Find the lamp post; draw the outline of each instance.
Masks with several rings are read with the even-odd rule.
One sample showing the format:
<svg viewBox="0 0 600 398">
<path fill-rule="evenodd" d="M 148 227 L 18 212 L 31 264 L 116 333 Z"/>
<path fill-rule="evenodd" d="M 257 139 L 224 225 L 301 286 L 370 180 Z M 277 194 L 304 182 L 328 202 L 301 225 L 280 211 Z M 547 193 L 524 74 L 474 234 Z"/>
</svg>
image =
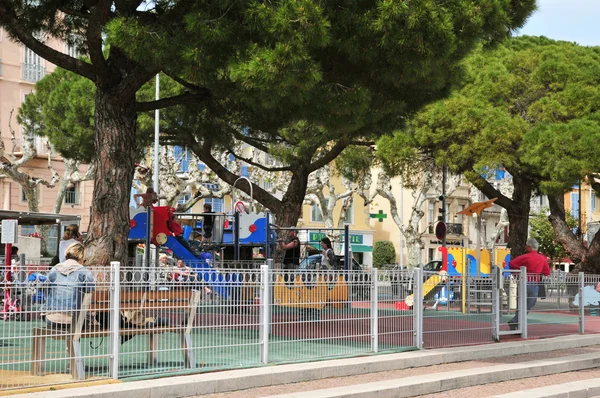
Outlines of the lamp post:
<svg viewBox="0 0 600 398">
<path fill-rule="evenodd" d="M 159 132 L 159 123 L 160 113 L 159 109 L 155 109 L 155 125 L 154 148 L 154 163 L 153 186 L 154 190 L 157 195 L 160 195 L 159 188 Z M 155 99 L 158 100 L 160 99 L 160 82 L 159 73 L 156 76 L 156 82 Z"/>
</svg>

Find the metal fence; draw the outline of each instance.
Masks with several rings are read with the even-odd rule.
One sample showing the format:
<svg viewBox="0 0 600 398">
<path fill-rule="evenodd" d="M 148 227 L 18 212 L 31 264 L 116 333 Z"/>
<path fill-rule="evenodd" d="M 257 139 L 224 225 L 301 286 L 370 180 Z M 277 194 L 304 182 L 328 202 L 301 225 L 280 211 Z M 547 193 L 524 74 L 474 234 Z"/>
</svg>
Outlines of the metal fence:
<svg viewBox="0 0 600 398">
<path fill-rule="evenodd" d="M 4 390 L 101 378 L 155 377 L 271 364 L 353 356 L 374 353 L 489 343 L 513 334 L 532 337 L 563 334 L 600 332 L 600 294 L 596 290 L 600 275 L 555 273 L 538 281 L 520 271 L 507 271 L 497 268 L 487 276 L 471 277 L 425 272 L 421 269 L 356 271 L 306 270 L 281 271 L 254 264 L 215 266 L 200 262 L 189 267 L 167 264 L 161 266 L 141 267 L 132 262 L 122 268 L 118 262 L 109 267 L 91 267 L 94 289 L 87 295 L 81 295 L 70 326 L 58 329 L 47 326 L 48 301 L 52 290 L 62 286 L 38 267 L 24 279 L 14 277 L 6 287 L 8 304 L 21 300 L 20 311 L 5 312 L 6 320 L 0 323 L 0 389 Z M 527 299 L 533 299 L 532 284 L 545 287 L 545 298 L 539 298 L 529 313 L 520 310 L 527 307 Z"/>
</svg>

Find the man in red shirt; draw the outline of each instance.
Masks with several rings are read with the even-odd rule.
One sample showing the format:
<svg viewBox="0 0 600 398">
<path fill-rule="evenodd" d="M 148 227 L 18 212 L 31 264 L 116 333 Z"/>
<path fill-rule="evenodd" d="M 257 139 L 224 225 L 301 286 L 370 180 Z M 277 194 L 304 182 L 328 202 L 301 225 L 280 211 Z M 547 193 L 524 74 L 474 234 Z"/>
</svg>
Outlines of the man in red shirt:
<svg viewBox="0 0 600 398">
<path fill-rule="evenodd" d="M 540 273 L 546 276 L 550 275 L 550 270 L 547 259 L 546 257 L 538 253 L 539 244 L 536 239 L 529 239 L 526 243 L 526 253 L 522 255 L 510 260 L 509 265 L 510 269 L 519 269 L 522 267 L 526 267 L 527 271 L 527 277 L 528 281 L 527 286 L 527 314 L 534 307 L 537 301 L 540 281 Z M 509 326 L 512 331 L 518 328 L 519 311 L 517 310 L 514 317 L 509 322 Z"/>
</svg>

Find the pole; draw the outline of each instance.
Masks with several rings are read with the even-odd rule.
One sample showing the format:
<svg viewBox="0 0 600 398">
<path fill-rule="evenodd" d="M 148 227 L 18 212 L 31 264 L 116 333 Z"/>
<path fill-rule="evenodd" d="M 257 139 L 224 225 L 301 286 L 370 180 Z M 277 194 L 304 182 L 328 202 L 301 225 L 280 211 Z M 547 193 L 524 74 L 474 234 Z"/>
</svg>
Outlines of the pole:
<svg viewBox="0 0 600 398">
<path fill-rule="evenodd" d="M 111 262 L 111 282 L 110 286 L 111 298 L 111 310 L 110 314 L 111 318 L 110 329 L 111 327 L 110 351 L 110 374 L 113 379 L 119 379 L 119 362 L 120 340 L 120 324 L 121 320 L 120 311 L 120 262 Z"/>
<path fill-rule="evenodd" d="M 159 128 L 160 113 L 159 109 L 155 109 L 155 126 L 154 149 L 154 163 L 153 184 L 153 188 L 157 195 L 159 194 L 159 144 L 160 126 Z M 160 99 L 160 78 L 158 73 L 156 76 L 156 84 L 155 99 L 158 100 Z"/>
<path fill-rule="evenodd" d="M 151 246 L 152 224 L 152 206 L 149 205 L 146 209 L 146 228 L 145 251 L 145 263 L 144 267 L 147 271 L 150 269 L 151 249 L 150 244 Z"/>
<path fill-rule="evenodd" d="M 447 173 L 447 169 L 446 165 L 443 166 L 442 179 L 442 199 L 441 203 L 442 205 L 442 217 L 443 217 L 442 221 L 446 224 L 447 224 L 446 203 L 446 187 Z M 446 248 L 446 234 L 444 234 L 444 236 L 442 240 L 442 248 Z"/>
<path fill-rule="evenodd" d="M 581 181 L 580 179 L 579 185 L 578 206 L 578 231 L 580 240 L 583 242 L 582 220 L 582 186 Z"/>
<path fill-rule="evenodd" d="M 480 275 L 481 265 L 480 267 L 481 259 L 481 230 L 482 226 L 481 215 L 480 213 L 477 218 L 477 235 L 476 252 L 477 264 L 476 262 L 477 269 L 477 273 L 476 274 L 478 278 Z"/>
<path fill-rule="evenodd" d="M 404 205 L 403 201 L 404 193 L 403 180 L 401 177 L 400 198 L 400 220 L 402 228 L 404 228 L 403 223 L 403 213 Z M 401 270 L 403 269 L 404 265 L 403 259 L 404 249 L 403 251 L 404 245 L 404 236 L 402 230 L 400 230 L 400 250 L 399 265 Z"/>
</svg>

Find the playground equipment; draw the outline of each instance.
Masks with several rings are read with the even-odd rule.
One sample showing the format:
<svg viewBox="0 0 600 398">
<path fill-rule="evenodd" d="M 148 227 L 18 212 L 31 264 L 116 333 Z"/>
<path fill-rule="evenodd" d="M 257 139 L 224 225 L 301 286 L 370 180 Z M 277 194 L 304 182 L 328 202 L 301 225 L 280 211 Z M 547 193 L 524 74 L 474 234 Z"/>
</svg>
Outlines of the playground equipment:
<svg viewBox="0 0 600 398">
<path fill-rule="evenodd" d="M 361 269 L 356 270 L 350 252 L 350 245 L 344 245 L 344 255 L 341 259 L 339 269 L 322 269 L 320 262 L 320 254 L 305 257 L 297 270 L 285 271 L 277 275 L 273 293 L 274 303 L 278 305 L 299 308 L 321 309 L 327 305 L 337 308 L 345 308 L 348 304 L 351 289 L 364 289 L 364 284 L 370 282 L 369 276 Z M 310 228 L 302 228 L 299 235 L 305 235 L 312 244 L 327 236 L 322 229 Z M 338 233 L 343 242 L 349 242 L 349 229 L 347 225 L 344 229 L 328 229 L 334 235 Z"/>
<path fill-rule="evenodd" d="M 230 289 L 233 286 L 239 286 L 242 280 L 241 275 L 230 273 L 221 273 L 213 268 L 212 257 L 209 252 L 201 252 L 196 254 L 177 239 L 168 227 L 168 222 L 172 222 L 175 213 L 173 208 L 157 206 L 152 208 L 151 215 L 151 225 L 148 229 L 148 212 L 136 214 L 130 223 L 130 227 L 129 240 L 145 241 L 147 238 L 147 230 L 152 231 L 148 240 L 157 246 L 164 246 L 170 249 L 176 257 L 184 261 L 189 267 L 194 268 L 198 275 L 198 279 L 210 285 L 213 290 L 224 298 L 228 298 L 231 292 Z"/>
<path fill-rule="evenodd" d="M 446 304 L 449 300 L 450 290 L 446 289 L 447 296 L 442 291 L 448 281 L 448 277 L 465 276 L 472 276 L 476 275 L 479 268 L 480 276 L 484 278 L 489 276 L 491 272 L 491 261 L 490 252 L 487 250 L 480 250 L 479 257 L 482 264 L 478 267 L 477 259 L 477 250 L 473 249 L 457 248 L 440 248 L 443 257 L 442 264 L 442 269 L 437 273 L 431 276 L 424 282 L 422 292 L 422 299 L 428 297 L 435 297 L 437 295 L 435 307 L 439 304 Z M 510 260 L 510 249 L 500 248 L 494 250 L 496 259 L 503 259 L 499 265 L 504 269 L 508 269 Z M 410 307 L 414 304 L 414 295 L 411 294 L 405 298 L 406 305 Z M 461 283 L 464 285 L 464 278 Z"/>
</svg>

